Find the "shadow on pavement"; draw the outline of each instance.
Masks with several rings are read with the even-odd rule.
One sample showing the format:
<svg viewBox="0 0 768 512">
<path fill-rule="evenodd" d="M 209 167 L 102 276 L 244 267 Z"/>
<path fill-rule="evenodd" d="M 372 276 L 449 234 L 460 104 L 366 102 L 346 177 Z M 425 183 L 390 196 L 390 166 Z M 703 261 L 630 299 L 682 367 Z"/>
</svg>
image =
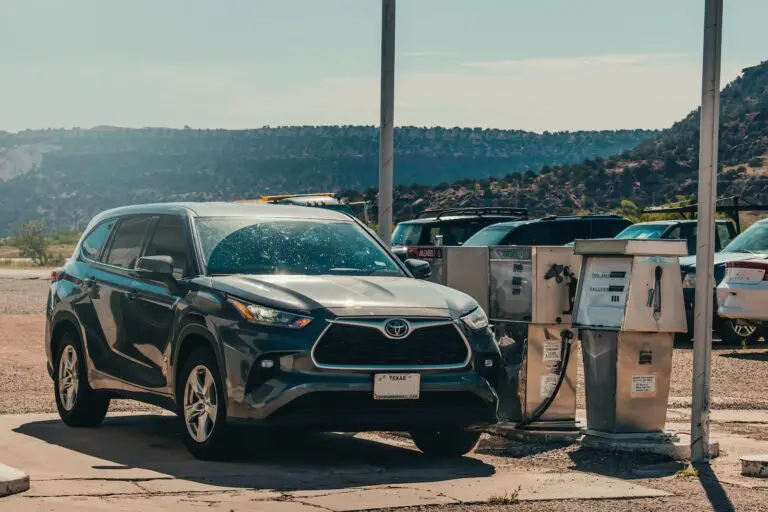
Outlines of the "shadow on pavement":
<svg viewBox="0 0 768 512">
<path fill-rule="evenodd" d="M 449 480 L 459 478 L 492 476 L 495 472 L 494 467 L 474 458 L 444 459 L 430 458 L 412 449 L 339 434 L 286 433 L 269 435 L 259 430 L 239 430 L 232 432 L 235 457 L 225 462 L 207 462 L 194 459 L 182 444 L 177 420 L 174 416 L 143 415 L 108 417 L 99 429 L 71 429 L 58 420 L 31 422 L 18 427 L 13 431 L 105 461 L 84 461 L 88 469 L 100 470 L 100 478 L 122 478 L 121 473 L 133 468 L 149 470 L 176 478 L 225 487 L 297 490 L 335 489 L 366 485 L 417 483 Z"/>
<path fill-rule="evenodd" d="M 695 465 L 699 472 L 699 480 L 706 493 L 708 499 L 713 509 L 719 512 L 729 512 L 735 510 L 734 506 L 709 464 Z"/>
<path fill-rule="evenodd" d="M 684 465 L 673 461 L 668 457 L 652 454 L 633 453 L 616 451 L 606 451 L 579 447 L 580 448 L 568 454 L 574 464 L 569 469 L 629 480 L 667 477 L 676 474 Z"/>
</svg>

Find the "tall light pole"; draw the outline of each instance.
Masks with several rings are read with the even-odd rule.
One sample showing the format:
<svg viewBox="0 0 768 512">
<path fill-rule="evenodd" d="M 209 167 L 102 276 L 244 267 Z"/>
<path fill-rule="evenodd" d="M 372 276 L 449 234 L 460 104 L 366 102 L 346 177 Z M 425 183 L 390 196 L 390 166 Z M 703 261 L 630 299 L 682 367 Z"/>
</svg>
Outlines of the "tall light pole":
<svg viewBox="0 0 768 512">
<path fill-rule="evenodd" d="M 380 117 L 379 181 L 378 200 L 378 232 L 385 244 L 391 244 L 392 236 L 393 173 L 394 141 L 394 106 L 395 40 L 396 0 L 382 0 L 381 62 Z"/>
<path fill-rule="evenodd" d="M 697 238 L 694 333 L 693 390 L 691 430 L 691 453 L 693 462 L 704 463 L 709 459 L 709 424 L 712 330 L 714 279 L 713 272 L 714 262 L 715 216 L 717 188 L 719 109 L 723 0 L 706 0 L 703 53 L 702 90 L 700 133 Z"/>
</svg>

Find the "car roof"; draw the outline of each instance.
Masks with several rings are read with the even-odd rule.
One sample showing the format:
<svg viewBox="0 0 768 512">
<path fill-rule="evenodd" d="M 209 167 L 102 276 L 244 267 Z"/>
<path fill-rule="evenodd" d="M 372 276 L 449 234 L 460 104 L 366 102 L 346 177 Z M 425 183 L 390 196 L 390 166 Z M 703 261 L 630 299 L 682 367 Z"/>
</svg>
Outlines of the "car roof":
<svg viewBox="0 0 768 512">
<path fill-rule="evenodd" d="M 437 217 L 431 217 L 414 219 L 403 221 L 397 224 L 419 224 L 438 223 L 448 221 L 464 220 L 497 219 L 503 221 L 506 219 L 514 219 L 519 217 L 508 215 L 457 215 L 453 216 L 444 216 L 438 219 Z"/>
<path fill-rule="evenodd" d="M 164 203 L 144 204 L 120 207 L 104 211 L 94 217 L 89 225 L 93 225 L 106 219 L 122 216 L 143 214 L 152 215 L 190 215 L 196 217 L 247 217 L 313 219 L 332 221 L 352 221 L 347 215 L 333 210 L 295 205 L 281 205 L 265 203 L 197 202 L 180 202 L 176 203 Z"/>
<path fill-rule="evenodd" d="M 698 221 L 695 219 L 676 219 L 672 220 L 666 219 L 668 220 L 660 220 L 652 221 L 640 222 L 633 224 L 633 226 L 654 225 L 665 225 L 669 226 L 674 225 L 689 223 L 695 223 Z M 733 221 L 726 219 L 716 219 L 716 223 L 729 223 Z"/>
<path fill-rule="evenodd" d="M 544 223 L 561 222 L 569 220 L 597 220 L 628 221 L 627 219 L 618 216 L 602 215 L 595 215 L 593 216 L 586 215 L 582 216 L 567 216 L 547 217 L 536 219 L 521 220 L 494 224 L 487 227 L 516 227 L 522 225 L 534 223 Z"/>
</svg>

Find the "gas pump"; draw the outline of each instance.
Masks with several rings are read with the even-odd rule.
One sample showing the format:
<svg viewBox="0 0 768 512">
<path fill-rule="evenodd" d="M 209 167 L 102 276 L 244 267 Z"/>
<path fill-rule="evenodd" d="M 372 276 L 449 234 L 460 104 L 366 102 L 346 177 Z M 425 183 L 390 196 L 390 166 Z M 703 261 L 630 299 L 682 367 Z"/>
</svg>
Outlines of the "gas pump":
<svg viewBox="0 0 768 512">
<path fill-rule="evenodd" d="M 583 258 L 572 324 L 579 329 L 582 342 L 587 410 L 587 429 L 583 445 L 632 441 L 667 442 L 674 439 L 664 433 L 671 374 L 674 333 L 687 331 L 679 263 L 679 257 L 687 254 L 686 241 L 626 240 L 576 240 L 575 253 Z"/>
<path fill-rule="evenodd" d="M 490 248 L 488 272 L 490 279 L 489 317 L 496 333 L 504 364 L 504 382 L 499 387 L 499 402 L 500 430 L 555 431 L 566 433 L 575 431 L 577 362 L 571 355 L 577 338 L 571 327 L 571 319 L 580 268 L 580 258 L 574 255 L 572 247 L 545 247 L 509 246 Z"/>
</svg>

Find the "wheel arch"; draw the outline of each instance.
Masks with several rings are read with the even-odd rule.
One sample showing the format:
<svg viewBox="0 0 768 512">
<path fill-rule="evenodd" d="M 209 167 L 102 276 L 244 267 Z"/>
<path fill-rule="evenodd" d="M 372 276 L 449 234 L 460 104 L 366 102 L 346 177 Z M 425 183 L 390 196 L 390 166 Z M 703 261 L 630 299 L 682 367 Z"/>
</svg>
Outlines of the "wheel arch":
<svg viewBox="0 0 768 512">
<path fill-rule="evenodd" d="M 195 314 L 190 314 L 185 318 L 181 328 L 180 328 L 174 353 L 172 371 L 170 372 L 173 380 L 171 384 L 171 388 L 173 392 L 174 399 L 177 403 L 179 378 L 179 373 L 183 365 L 183 361 L 196 349 L 202 347 L 211 350 L 217 362 L 219 374 L 224 381 L 226 378 L 222 355 L 215 337 L 210 331 L 207 326 L 203 316 Z"/>
</svg>

